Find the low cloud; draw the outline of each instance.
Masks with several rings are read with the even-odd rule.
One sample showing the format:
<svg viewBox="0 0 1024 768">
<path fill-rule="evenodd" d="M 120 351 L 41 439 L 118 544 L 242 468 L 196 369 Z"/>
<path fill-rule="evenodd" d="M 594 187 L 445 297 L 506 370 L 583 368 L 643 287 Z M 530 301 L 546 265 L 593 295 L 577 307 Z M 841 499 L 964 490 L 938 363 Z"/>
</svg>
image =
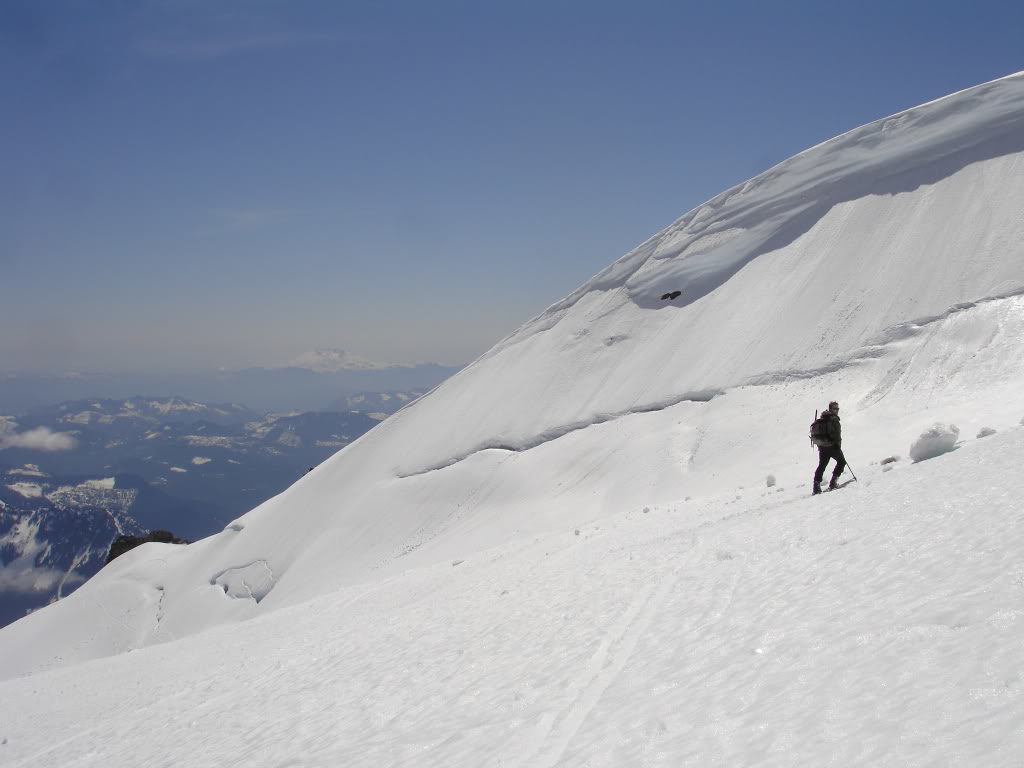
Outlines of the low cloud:
<svg viewBox="0 0 1024 768">
<path fill-rule="evenodd" d="M 41 568 L 19 568 L 7 567 L 0 569 L 0 592 L 23 594 L 49 593 L 58 584 L 63 575 L 59 570 Z"/>
<path fill-rule="evenodd" d="M 55 432 L 46 427 L 40 427 L 20 433 L 12 432 L 0 432 L 0 450 L 15 448 L 52 452 L 75 449 L 77 442 L 74 437 L 67 433 Z"/>
</svg>

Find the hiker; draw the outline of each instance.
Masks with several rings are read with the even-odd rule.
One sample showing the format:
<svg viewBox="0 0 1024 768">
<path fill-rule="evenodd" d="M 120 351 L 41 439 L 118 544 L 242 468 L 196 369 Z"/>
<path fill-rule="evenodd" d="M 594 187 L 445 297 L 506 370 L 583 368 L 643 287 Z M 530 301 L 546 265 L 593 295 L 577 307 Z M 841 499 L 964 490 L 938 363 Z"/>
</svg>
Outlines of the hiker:
<svg viewBox="0 0 1024 768">
<path fill-rule="evenodd" d="M 813 494 L 821 494 L 821 484 L 826 467 L 833 458 L 836 462 L 829 485 L 829 491 L 838 487 L 838 479 L 846 467 L 846 461 L 841 448 L 841 427 L 839 415 L 839 406 L 836 401 L 832 401 L 818 419 L 816 432 L 822 435 L 815 440 L 819 451 L 819 462 L 813 478 Z"/>
</svg>

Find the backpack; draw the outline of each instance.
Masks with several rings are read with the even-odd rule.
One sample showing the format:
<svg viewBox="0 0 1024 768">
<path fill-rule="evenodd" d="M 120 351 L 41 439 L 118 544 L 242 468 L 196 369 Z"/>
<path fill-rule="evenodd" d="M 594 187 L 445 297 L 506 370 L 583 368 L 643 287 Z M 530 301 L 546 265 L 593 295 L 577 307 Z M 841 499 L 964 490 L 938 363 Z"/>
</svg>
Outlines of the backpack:
<svg viewBox="0 0 1024 768">
<path fill-rule="evenodd" d="M 810 426 L 809 437 L 812 444 L 819 447 L 831 447 L 833 444 L 828 435 L 828 423 L 829 419 L 827 410 L 819 416 L 817 412 L 815 414 L 815 419 Z"/>
</svg>

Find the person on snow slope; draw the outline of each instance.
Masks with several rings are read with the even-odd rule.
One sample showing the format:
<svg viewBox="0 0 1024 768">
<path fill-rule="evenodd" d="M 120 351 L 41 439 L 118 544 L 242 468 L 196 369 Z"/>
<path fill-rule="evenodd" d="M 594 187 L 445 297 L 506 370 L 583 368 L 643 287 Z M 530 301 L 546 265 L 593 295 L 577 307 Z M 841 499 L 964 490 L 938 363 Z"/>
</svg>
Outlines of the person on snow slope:
<svg viewBox="0 0 1024 768">
<path fill-rule="evenodd" d="M 830 490 L 838 487 L 838 479 L 846 468 L 846 461 L 841 448 L 841 425 L 839 415 L 839 404 L 833 400 L 819 418 L 824 422 L 825 438 L 818 443 L 819 457 L 819 462 L 813 477 L 813 494 L 821 494 L 821 484 L 826 467 L 830 460 L 835 460 L 835 465 L 829 485 Z"/>
</svg>

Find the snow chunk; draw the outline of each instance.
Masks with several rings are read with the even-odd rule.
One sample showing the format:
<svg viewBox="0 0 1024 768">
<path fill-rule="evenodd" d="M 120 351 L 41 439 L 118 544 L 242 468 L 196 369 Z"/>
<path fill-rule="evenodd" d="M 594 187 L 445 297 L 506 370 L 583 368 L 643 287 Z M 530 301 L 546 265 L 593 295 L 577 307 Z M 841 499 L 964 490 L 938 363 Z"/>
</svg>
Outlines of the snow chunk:
<svg viewBox="0 0 1024 768">
<path fill-rule="evenodd" d="M 257 560 L 245 566 L 229 569 L 218 574 L 211 580 L 211 584 L 221 587 L 227 596 L 237 599 L 252 599 L 258 603 L 270 592 L 275 583 L 274 574 L 265 560 Z"/>
<path fill-rule="evenodd" d="M 910 448 L 909 455 L 913 461 L 917 462 L 936 457 L 953 450 L 959 435 L 959 428 L 952 424 L 947 425 L 937 422 L 920 435 Z"/>
<path fill-rule="evenodd" d="M 775 486 L 777 481 L 775 475 L 769 474 L 766 478 L 766 487 L 771 488 Z"/>
</svg>

